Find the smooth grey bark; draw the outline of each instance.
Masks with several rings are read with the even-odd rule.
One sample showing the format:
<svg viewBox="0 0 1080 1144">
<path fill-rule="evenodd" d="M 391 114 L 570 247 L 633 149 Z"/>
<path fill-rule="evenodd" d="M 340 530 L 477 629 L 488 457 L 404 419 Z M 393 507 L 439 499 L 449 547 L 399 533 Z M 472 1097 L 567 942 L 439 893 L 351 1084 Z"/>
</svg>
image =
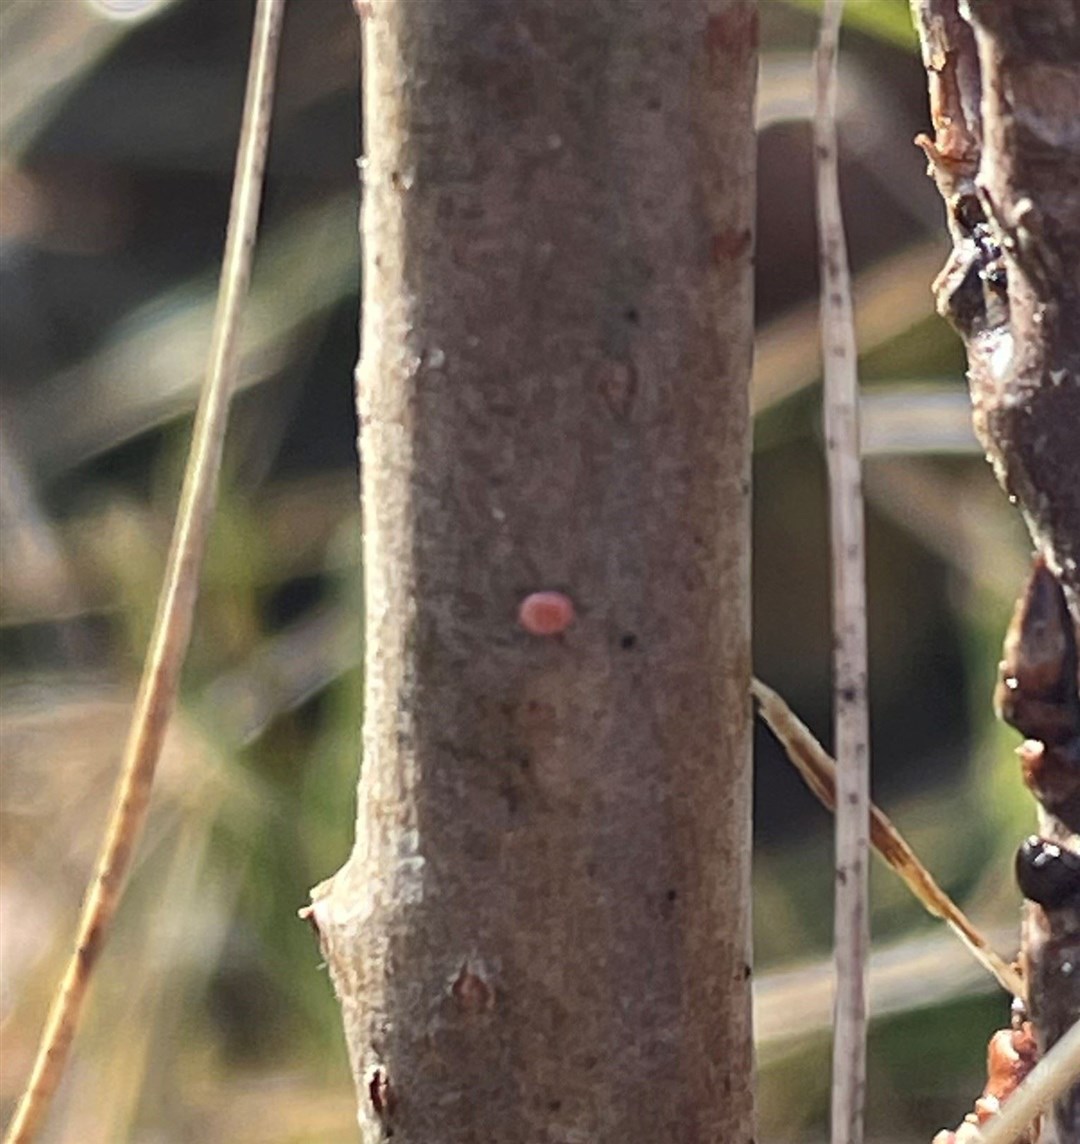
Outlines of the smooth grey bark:
<svg viewBox="0 0 1080 1144">
<path fill-rule="evenodd" d="M 1076 651 L 1080 630 L 1080 7 L 1066 0 L 912 0 L 929 79 L 935 139 L 922 142 L 948 210 L 954 252 L 935 285 L 939 310 L 955 324 L 966 345 L 975 428 L 1002 485 L 1024 514 L 1038 558 L 1032 582 L 1022 596 L 1006 645 L 997 704 L 1004 718 L 1025 735 L 1019 752 L 1025 780 L 1039 803 L 1039 837 L 1026 843 L 1018 867 L 1026 897 L 1021 960 L 1028 983 L 1028 1007 L 1040 1049 L 1053 1044 L 1080 1016 L 1080 694 Z M 1044 1118 L 1039 1144 L 1069 1144 L 1080 1139 L 1080 1084 Z"/>
<path fill-rule="evenodd" d="M 375 0 L 357 5 L 364 23 L 364 311 L 359 388 L 367 622 L 364 746 L 355 850 L 343 870 L 313 892 L 312 918 L 343 1010 L 365 1139 L 425 1144 L 668 1141 L 738 1144 L 752 1140 L 749 905 L 748 385 L 751 355 L 751 282 L 757 10 L 752 0 Z M 577 616 L 563 634 L 533 636 L 518 621 L 520 601 L 535 590 L 563 592 Z"/>
</svg>

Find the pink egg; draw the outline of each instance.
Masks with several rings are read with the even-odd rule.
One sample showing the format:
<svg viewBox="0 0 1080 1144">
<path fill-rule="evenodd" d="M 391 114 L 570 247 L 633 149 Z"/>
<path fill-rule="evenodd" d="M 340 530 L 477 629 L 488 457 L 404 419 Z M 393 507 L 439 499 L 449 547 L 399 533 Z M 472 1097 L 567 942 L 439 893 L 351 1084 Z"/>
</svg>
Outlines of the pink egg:
<svg viewBox="0 0 1080 1144">
<path fill-rule="evenodd" d="M 531 634 L 541 636 L 551 636 L 565 631 L 575 618 L 575 611 L 573 603 L 565 594 L 555 591 L 541 591 L 530 594 L 522 600 L 518 612 L 518 620 L 522 627 Z"/>
</svg>

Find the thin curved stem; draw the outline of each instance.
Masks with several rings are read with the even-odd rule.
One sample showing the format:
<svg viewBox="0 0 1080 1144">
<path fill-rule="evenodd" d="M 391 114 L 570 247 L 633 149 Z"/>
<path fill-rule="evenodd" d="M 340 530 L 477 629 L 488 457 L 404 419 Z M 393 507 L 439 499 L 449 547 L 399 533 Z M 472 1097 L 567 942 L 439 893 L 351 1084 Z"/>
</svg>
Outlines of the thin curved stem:
<svg viewBox="0 0 1080 1144">
<path fill-rule="evenodd" d="M 190 636 L 200 568 L 215 500 L 230 398 L 234 386 L 241 315 L 249 285 L 269 135 L 274 77 L 285 0 L 258 0 L 227 236 L 205 384 L 198 411 L 156 618 L 137 696 L 111 815 L 94 874 L 83 903 L 74 950 L 54 996 L 28 1084 L 5 1136 L 5 1144 L 28 1144 L 36 1137 L 63 1074 L 93 971 L 100 956 L 122 896 L 137 843 L 147 815 L 153 781 Z"/>
<path fill-rule="evenodd" d="M 821 316 L 824 384 L 824 419 L 829 481 L 834 649 L 834 712 L 838 786 L 835 825 L 835 901 L 834 946 L 837 978 L 834 1027 L 831 1137 L 834 1144 L 862 1144 L 866 1080 L 866 966 L 869 946 L 868 885 L 870 781 L 864 528 L 859 438 L 857 363 L 850 276 L 839 194 L 836 108 L 838 43 L 844 0 L 825 0 L 815 58 L 816 82 L 814 133 L 821 282 Z"/>
<path fill-rule="evenodd" d="M 869 810 L 871 843 L 878 855 L 905 883 L 913 894 L 930 914 L 945 921 L 977 960 L 1009 994 L 1023 998 L 1026 994 L 1025 983 L 1017 970 L 1007 963 L 961 909 L 940 886 L 890 819 L 877 805 L 871 802 Z M 751 682 L 751 693 L 758 704 L 760 716 L 783 746 L 788 757 L 812 792 L 827 809 L 835 812 L 837 801 L 836 764 L 810 731 L 792 711 L 783 698 L 757 678 Z"/>
</svg>

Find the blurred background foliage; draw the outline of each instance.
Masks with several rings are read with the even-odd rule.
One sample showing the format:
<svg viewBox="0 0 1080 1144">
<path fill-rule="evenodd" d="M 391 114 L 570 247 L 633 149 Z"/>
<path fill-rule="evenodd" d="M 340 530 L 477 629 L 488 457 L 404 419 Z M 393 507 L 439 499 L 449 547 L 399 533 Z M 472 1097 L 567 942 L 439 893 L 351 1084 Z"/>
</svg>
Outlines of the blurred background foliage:
<svg viewBox="0 0 1080 1144">
<path fill-rule="evenodd" d="M 288 8 L 262 230 L 222 495 L 188 666 L 135 876 L 46 1139 L 58 1142 L 344 1142 L 354 1138 L 352 1097 L 339 1020 L 312 936 L 295 916 L 310 887 L 341 864 L 351 842 L 362 691 L 359 529 L 351 374 L 357 353 L 358 25 L 346 0 L 297 0 Z M 0 5 L 0 493 L 0 609 L 2 1100 L 6 1116 L 25 1077 L 105 816 L 157 590 L 209 329 L 241 103 L 253 4 L 250 0 L 4 0 Z M 841 83 L 842 170 L 864 377 L 875 793 L 947 887 L 1011 953 L 1020 901 L 1010 876 L 1012 851 L 1034 818 L 989 701 L 1002 633 L 1025 566 L 1025 537 L 970 435 L 960 343 L 933 314 L 928 285 L 945 257 L 941 206 L 911 139 L 925 124 L 925 86 L 903 0 L 849 0 Z M 830 646 L 824 464 L 821 449 L 810 127 L 814 0 L 762 0 L 754 556 L 756 668 L 828 743 Z M 756 741 L 756 938 L 761 1138 L 775 1144 L 822 1140 L 827 1109 L 832 825 L 761 730 Z M 959 1119 L 981 1087 L 986 1037 L 1007 1019 L 1007 1001 L 892 879 L 874 871 L 870 1132 L 876 1142 L 924 1141 Z"/>
</svg>

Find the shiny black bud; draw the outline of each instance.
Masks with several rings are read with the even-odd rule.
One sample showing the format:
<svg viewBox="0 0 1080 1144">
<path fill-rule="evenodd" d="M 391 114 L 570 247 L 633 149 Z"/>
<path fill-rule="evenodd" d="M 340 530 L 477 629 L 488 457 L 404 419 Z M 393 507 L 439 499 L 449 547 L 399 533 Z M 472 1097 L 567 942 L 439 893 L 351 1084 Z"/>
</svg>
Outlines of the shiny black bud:
<svg viewBox="0 0 1080 1144">
<path fill-rule="evenodd" d="M 1056 909 L 1068 905 L 1080 906 L 1080 855 L 1033 834 L 1021 845 L 1016 858 L 1016 877 L 1023 896 L 1047 909 Z"/>
</svg>

